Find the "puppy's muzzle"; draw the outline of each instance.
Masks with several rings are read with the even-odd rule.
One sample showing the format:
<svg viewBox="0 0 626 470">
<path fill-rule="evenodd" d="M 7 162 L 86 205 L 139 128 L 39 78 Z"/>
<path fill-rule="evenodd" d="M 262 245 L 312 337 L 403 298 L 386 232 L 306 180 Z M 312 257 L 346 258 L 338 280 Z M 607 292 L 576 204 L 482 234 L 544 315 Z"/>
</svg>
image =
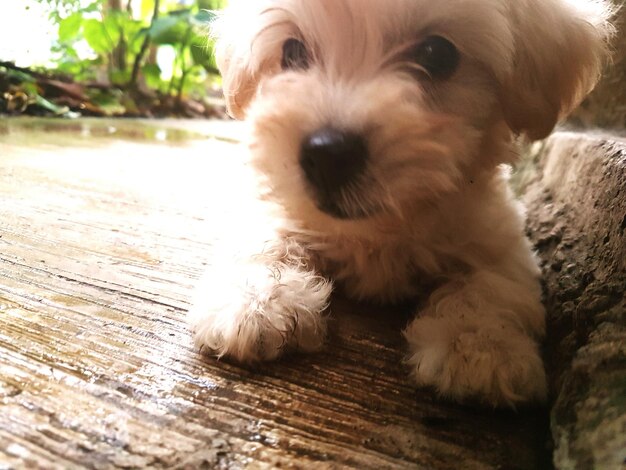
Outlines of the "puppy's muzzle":
<svg viewBox="0 0 626 470">
<path fill-rule="evenodd" d="M 311 134 L 302 141 L 300 156 L 300 164 L 313 192 L 319 209 L 339 218 L 352 218 L 356 214 L 350 214 L 343 206 L 346 192 L 350 190 L 350 186 L 355 184 L 366 168 L 368 157 L 368 149 L 364 138 L 358 134 L 331 128 L 323 128 Z"/>
</svg>

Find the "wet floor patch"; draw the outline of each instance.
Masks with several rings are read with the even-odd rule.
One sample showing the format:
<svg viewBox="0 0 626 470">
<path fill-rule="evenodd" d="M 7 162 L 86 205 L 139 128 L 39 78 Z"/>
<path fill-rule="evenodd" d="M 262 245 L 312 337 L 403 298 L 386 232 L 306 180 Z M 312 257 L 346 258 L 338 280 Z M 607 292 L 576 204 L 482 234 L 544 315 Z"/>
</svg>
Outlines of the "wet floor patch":
<svg viewBox="0 0 626 470">
<path fill-rule="evenodd" d="M 77 118 L 79 119 L 23 117 L 12 118 L 0 117 L 0 143 L 30 146 L 44 145 L 63 146 L 69 145 L 82 146 L 92 146 L 94 142 L 113 141 L 129 141 L 137 143 L 172 144 L 181 144 L 201 140 L 212 139 L 230 142 L 237 140 L 232 136 L 226 136 L 219 132 L 215 132 L 214 126 L 208 121 L 199 120 L 195 121 L 170 119 L 164 120 Z"/>
</svg>

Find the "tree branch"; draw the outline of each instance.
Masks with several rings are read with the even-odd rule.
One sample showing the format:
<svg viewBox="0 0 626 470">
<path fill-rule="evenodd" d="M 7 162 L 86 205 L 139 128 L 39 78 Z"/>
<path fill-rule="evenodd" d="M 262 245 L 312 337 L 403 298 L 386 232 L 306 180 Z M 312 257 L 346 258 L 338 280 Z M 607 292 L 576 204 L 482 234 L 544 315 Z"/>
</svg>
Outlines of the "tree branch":
<svg viewBox="0 0 626 470">
<path fill-rule="evenodd" d="M 150 43 L 150 37 L 147 31 L 139 52 L 135 58 L 131 78 L 129 83 L 129 87 L 136 88 L 140 70 L 143 60 L 145 55 L 148 50 Z M 155 0 L 153 13 L 151 21 L 151 27 L 159 15 L 159 8 L 160 0 Z"/>
</svg>

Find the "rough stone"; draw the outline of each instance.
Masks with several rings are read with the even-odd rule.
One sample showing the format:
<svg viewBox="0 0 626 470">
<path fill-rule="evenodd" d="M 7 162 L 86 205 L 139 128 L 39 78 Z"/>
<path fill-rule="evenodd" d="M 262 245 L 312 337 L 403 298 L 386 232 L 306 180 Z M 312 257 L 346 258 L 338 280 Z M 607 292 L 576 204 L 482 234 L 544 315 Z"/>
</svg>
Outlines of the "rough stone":
<svg viewBox="0 0 626 470">
<path fill-rule="evenodd" d="M 548 328 L 545 354 L 554 402 L 551 415 L 551 424 L 555 447 L 554 460 L 556 469 L 622 469 L 626 461 L 626 141 L 609 136 L 560 132 L 530 151 L 514 182 L 528 208 L 528 233 L 535 245 L 542 264 Z"/>
</svg>

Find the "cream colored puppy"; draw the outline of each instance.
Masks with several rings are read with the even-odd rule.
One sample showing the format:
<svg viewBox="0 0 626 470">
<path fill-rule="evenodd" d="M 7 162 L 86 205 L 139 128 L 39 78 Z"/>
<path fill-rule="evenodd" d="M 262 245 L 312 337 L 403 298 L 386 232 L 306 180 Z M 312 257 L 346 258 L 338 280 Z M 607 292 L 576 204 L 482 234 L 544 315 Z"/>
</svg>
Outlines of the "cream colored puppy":
<svg viewBox="0 0 626 470">
<path fill-rule="evenodd" d="M 514 161 L 513 137 L 544 138 L 565 114 L 577 105 L 598 79 L 611 31 L 608 4 L 597 0 L 264 0 L 235 3 L 223 15 L 218 26 L 218 58 L 230 113 L 250 123 L 249 156 L 267 200 L 276 205 L 272 217 L 234 232 L 203 280 L 189 318 L 197 346 L 245 362 L 275 359 L 286 350 L 314 351 L 323 346 L 326 330 L 325 314 L 334 281 L 354 297 L 386 302 L 414 297 L 430 285 L 430 295 L 404 333 L 410 349 L 409 361 L 416 384 L 434 386 L 441 394 L 455 399 L 476 398 L 497 406 L 545 399 L 546 383 L 539 345 L 545 329 L 538 266 L 524 232 L 523 211 L 510 192 L 502 165 Z"/>
</svg>

